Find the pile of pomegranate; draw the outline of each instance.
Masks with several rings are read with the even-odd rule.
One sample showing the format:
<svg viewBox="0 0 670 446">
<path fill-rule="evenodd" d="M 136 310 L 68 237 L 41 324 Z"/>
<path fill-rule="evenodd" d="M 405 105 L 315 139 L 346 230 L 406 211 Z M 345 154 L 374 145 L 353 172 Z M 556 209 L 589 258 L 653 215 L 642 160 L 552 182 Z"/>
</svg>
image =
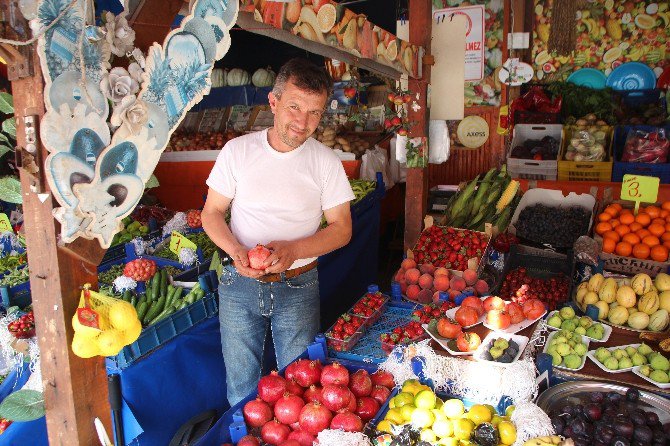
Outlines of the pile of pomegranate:
<svg viewBox="0 0 670 446">
<path fill-rule="evenodd" d="M 548 279 L 533 277 L 528 274 L 526 268 L 521 267 L 509 272 L 506 276 L 500 292 L 500 297 L 506 300 L 510 300 L 523 306 L 529 299 L 537 299 L 547 304 L 549 311 L 555 310 L 558 305 L 566 301 L 569 296 L 569 278 L 562 274 Z"/>
<path fill-rule="evenodd" d="M 258 384 L 258 397 L 244 405 L 243 412 L 246 423 L 253 434 L 244 438 L 248 445 L 259 445 L 258 434 L 265 444 L 280 446 L 311 446 L 319 433 L 326 429 L 338 429 L 348 432 L 362 432 L 365 423 L 373 418 L 390 395 L 395 384 L 391 374 L 380 370 L 371 374 L 362 369 L 350 373 L 348 369 L 338 363 L 323 365 L 317 360 L 300 359 L 287 366 L 284 378 L 275 371 L 261 378 Z"/>
</svg>

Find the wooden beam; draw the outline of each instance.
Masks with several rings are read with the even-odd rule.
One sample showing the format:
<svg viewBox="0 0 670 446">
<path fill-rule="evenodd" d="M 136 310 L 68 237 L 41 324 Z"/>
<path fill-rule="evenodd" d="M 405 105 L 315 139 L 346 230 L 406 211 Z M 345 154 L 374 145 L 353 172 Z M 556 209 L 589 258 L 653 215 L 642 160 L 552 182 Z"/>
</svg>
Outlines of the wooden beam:
<svg viewBox="0 0 670 446">
<path fill-rule="evenodd" d="M 415 245 L 422 230 L 424 216 L 426 212 L 428 184 L 428 168 L 407 168 L 405 207 L 405 228 L 404 241 L 405 249 L 409 249 Z M 426 54 L 430 54 L 432 15 L 432 4 L 430 0 L 409 0 L 409 42 L 415 45 L 424 46 Z M 417 92 L 420 98 L 416 101 L 420 107 L 416 112 L 410 107 L 408 111 L 408 118 L 410 122 L 417 122 L 410 130 L 409 137 L 428 136 L 428 112 L 426 102 L 428 84 L 430 80 L 430 74 L 431 66 L 424 63 L 422 70 L 423 79 L 409 79 L 409 89 L 414 97 Z"/>
<path fill-rule="evenodd" d="M 75 256 L 71 247 L 57 247 L 57 224 L 52 215 L 53 203 L 51 196 L 42 202 L 36 192 L 49 193 L 48 187 L 43 179 L 44 159 L 48 153 L 40 146 L 38 137 L 38 151 L 42 152 L 38 164 L 42 178 L 37 178 L 20 168 L 26 241 L 29 254 L 30 281 L 38 343 L 41 354 L 41 368 L 44 392 L 49 445 L 90 446 L 100 443 L 92 421 L 98 416 L 111 434 L 111 417 L 107 394 L 106 373 L 103 358 L 82 359 L 74 355 L 70 349 L 73 333 L 71 320 L 79 301 L 80 286 L 87 282 L 97 284 L 97 266 L 104 252 L 95 241 L 78 241 L 76 251 L 81 253 Z M 12 88 L 17 126 L 17 147 L 26 147 L 24 117 L 31 115 L 40 118 L 44 115 L 43 82 L 38 58 L 33 46 L 31 53 L 35 75 L 12 82 Z M 46 189 L 40 191 L 43 184 Z"/>
<path fill-rule="evenodd" d="M 183 0 L 142 0 L 137 7 L 130 18 L 129 23 L 136 33 L 135 42 L 135 46 L 141 49 L 145 52 L 154 42 L 158 42 L 162 44 L 165 38 L 171 29 L 171 26 L 182 7 L 184 2 Z"/>
</svg>

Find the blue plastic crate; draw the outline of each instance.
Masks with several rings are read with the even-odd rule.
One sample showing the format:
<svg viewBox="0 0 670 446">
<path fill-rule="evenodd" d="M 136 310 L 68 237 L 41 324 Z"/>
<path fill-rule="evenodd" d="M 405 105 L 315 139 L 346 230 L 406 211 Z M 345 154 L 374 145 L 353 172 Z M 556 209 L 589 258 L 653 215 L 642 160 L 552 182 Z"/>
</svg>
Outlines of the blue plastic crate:
<svg viewBox="0 0 670 446">
<path fill-rule="evenodd" d="M 364 197 L 357 203 L 352 205 L 351 208 L 352 219 L 357 219 L 358 217 L 366 212 L 376 204 L 374 203 L 382 199 L 385 194 L 385 187 L 382 174 L 379 171 L 376 175 L 376 182 L 377 182 L 375 190 Z"/>
<path fill-rule="evenodd" d="M 30 287 L 30 282 L 27 281 L 23 283 L 12 287 L 4 286 L 0 288 L 0 294 L 2 301 L 2 305 L 6 308 L 13 306 L 17 306 L 21 308 L 25 308 L 32 303 Z"/>
<path fill-rule="evenodd" d="M 116 369 L 124 369 L 136 361 L 139 360 L 203 320 L 218 314 L 218 296 L 216 292 L 208 294 L 203 298 L 174 313 L 160 321 L 143 329 L 138 339 L 133 343 L 124 347 L 118 355 L 114 357 L 107 358 Z"/>
<path fill-rule="evenodd" d="M 113 262 L 124 261 L 126 254 L 126 250 L 129 245 L 132 246 L 132 242 L 125 243 L 120 243 L 109 248 L 107 250 L 101 261 L 101 265 L 109 262 Z M 145 241 L 149 241 L 153 239 L 161 237 L 161 233 L 160 229 L 156 229 L 141 237 Z"/>
<path fill-rule="evenodd" d="M 338 352 L 333 350 L 329 350 L 329 356 L 339 359 L 361 362 L 371 362 L 377 364 L 386 360 L 388 355 L 381 347 L 380 335 L 384 333 L 390 332 L 396 327 L 409 323 L 412 319 L 412 313 L 415 309 L 423 307 L 421 304 L 413 304 L 406 302 L 400 302 L 391 300 L 387 305 L 384 312 L 376 323 L 369 327 L 365 333 L 357 343 L 348 352 Z"/>
<path fill-rule="evenodd" d="M 613 150 L 614 160 L 612 172 L 612 182 L 622 182 L 624 174 L 629 174 L 658 177 L 661 184 L 670 184 L 670 163 L 658 163 L 660 164 L 625 162 L 621 161 L 626 140 L 629 133 L 635 130 L 641 130 L 646 132 L 655 131 L 661 128 L 665 129 L 666 138 L 670 138 L 670 125 L 666 125 L 662 127 L 658 127 L 643 125 L 636 126 L 616 126 L 613 139 Z"/>
</svg>

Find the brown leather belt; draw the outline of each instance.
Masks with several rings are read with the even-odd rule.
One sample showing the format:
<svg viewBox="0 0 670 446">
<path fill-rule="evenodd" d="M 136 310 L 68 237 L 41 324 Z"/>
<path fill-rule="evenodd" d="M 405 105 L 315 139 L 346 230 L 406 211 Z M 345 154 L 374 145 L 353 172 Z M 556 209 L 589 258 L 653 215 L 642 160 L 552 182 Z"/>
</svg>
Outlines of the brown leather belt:
<svg viewBox="0 0 670 446">
<path fill-rule="evenodd" d="M 285 279 L 289 279 L 294 278 L 305 272 L 309 271 L 313 269 L 317 266 L 317 260 L 315 260 L 310 263 L 297 268 L 291 269 L 286 271 L 282 273 L 274 273 L 265 275 L 258 278 L 257 280 L 267 283 L 283 281 Z"/>
</svg>

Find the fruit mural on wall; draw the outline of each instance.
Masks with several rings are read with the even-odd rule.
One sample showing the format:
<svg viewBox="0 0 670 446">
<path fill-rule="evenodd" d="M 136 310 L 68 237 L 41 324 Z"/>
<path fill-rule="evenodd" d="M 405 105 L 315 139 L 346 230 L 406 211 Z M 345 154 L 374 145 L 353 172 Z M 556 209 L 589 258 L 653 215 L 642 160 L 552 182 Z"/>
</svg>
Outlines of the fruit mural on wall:
<svg viewBox="0 0 670 446">
<path fill-rule="evenodd" d="M 305 39 L 339 48 L 361 58 L 370 59 L 391 67 L 414 78 L 421 78 L 421 68 L 419 61 L 423 52 L 422 48 L 400 39 L 391 33 L 368 21 L 365 15 L 355 13 L 331 0 L 294 0 L 286 2 L 275 2 L 259 0 L 240 0 L 240 10 L 254 13 L 255 20 L 288 31 Z"/>
<path fill-rule="evenodd" d="M 551 10 L 554 0 L 535 0 L 532 52 L 536 78 L 540 80 L 550 75 L 558 80 L 564 79 L 572 72 L 580 68 L 589 67 L 599 69 L 607 75 L 615 68 L 623 63 L 635 61 L 644 63 L 650 66 L 658 77 L 666 66 L 670 64 L 667 43 L 670 38 L 670 9 L 667 2 L 650 0 L 633 1 L 597 0 L 588 3 L 588 8 L 577 11 L 576 30 L 576 51 L 570 56 L 559 56 L 549 53 L 547 49 L 551 26 Z"/>
<path fill-rule="evenodd" d="M 502 63 L 503 27 L 503 0 L 433 0 L 433 10 L 470 5 L 485 5 L 485 24 L 484 77 L 481 81 L 465 83 L 465 106 L 500 106 L 501 85 L 499 81 L 496 68 L 501 67 Z"/>
</svg>

